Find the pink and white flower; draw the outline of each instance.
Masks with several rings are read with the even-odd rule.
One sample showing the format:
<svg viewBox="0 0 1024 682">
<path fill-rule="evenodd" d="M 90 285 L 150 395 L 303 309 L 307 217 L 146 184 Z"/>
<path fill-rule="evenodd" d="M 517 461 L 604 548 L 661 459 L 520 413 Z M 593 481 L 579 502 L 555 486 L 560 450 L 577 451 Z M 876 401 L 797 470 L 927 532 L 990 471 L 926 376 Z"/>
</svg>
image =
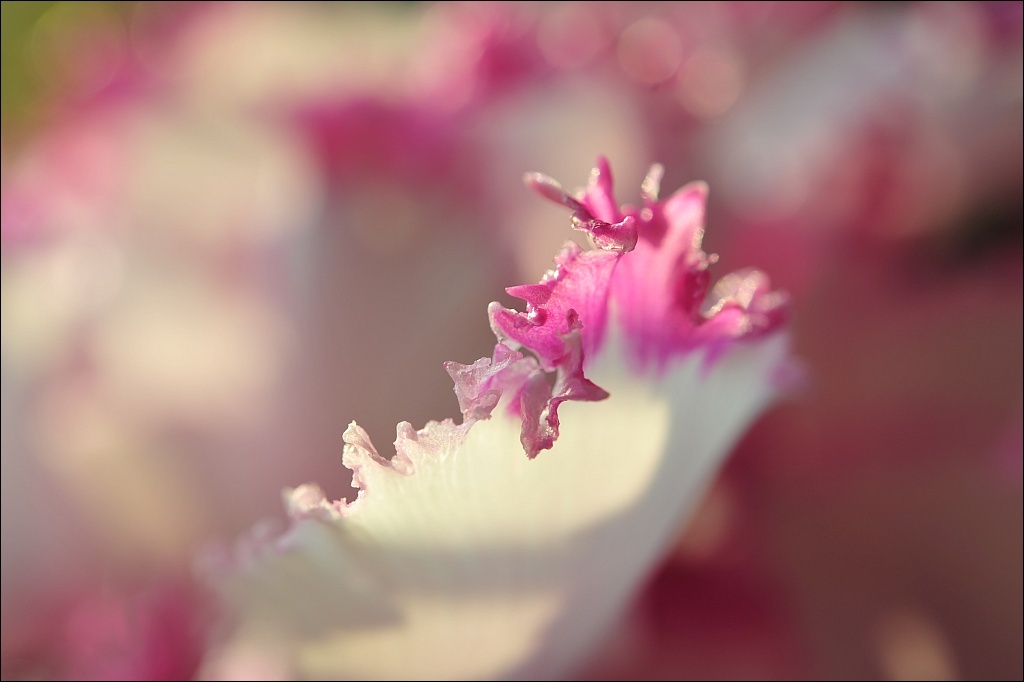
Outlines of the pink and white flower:
<svg viewBox="0 0 1024 682">
<path fill-rule="evenodd" d="M 572 209 L 571 226 L 588 234 L 597 248 L 589 251 L 569 241 L 539 283 L 509 288 L 508 293 L 527 302 L 525 312 L 491 303 L 490 324 L 498 339 L 492 356 L 468 365 L 446 362 L 464 420 L 431 422 L 417 431 L 407 421 L 398 425 L 394 457 L 381 456 L 364 430 L 353 422 L 346 431 L 343 460 L 360 492 L 354 501 L 329 501 L 313 483 L 284 492 L 284 501 L 293 523 L 281 537 L 256 533 L 231 556 L 213 564 L 212 579 L 234 617 L 228 635 L 209 653 L 202 674 L 217 677 L 251 674 L 309 677 L 545 677 L 571 673 L 600 640 L 673 536 L 679 522 L 693 507 L 738 435 L 794 378 L 785 329 L 786 301 L 760 272 L 733 273 L 711 288 L 708 267 L 716 260 L 701 250 L 706 186 L 696 182 L 659 201 L 660 166 L 644 180 L 642 207 L 616 205 L 608 165 L 602 158 L 584 191 L 572 196 L 547 176 L 529 173 L 525 181 L 535 191 Z"/>
</svg>

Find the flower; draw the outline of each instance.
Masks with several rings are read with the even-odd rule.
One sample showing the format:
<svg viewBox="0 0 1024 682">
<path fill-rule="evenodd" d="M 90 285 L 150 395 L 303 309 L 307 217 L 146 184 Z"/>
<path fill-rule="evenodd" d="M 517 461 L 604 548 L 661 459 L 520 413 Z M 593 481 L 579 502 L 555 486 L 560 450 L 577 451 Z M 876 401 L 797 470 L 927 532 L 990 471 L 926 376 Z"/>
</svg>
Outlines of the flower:
<svg viewBox="0 0 1024 682">
<path fill-rule="evenodd" d="M 228 634 L 211 651 L 200 674 L 212 677 L 252 674 L 306 677 L 547 677 L 572 673 L 627 603 L 744 428 L 794 377 L 785 328 L 786 301 L 759 271 L 732 273 L 710 288 L 709 268 L 716 259 L 701 250 L 707 186 L 696 182 L 659 201 L 660 167 L 654 167 L 642 186 L 642 207 L 616 206 L 608 163 L 601 158 L 586 189 L 572 196 L 546 175 L 527 174 L 527 186 L 572 210 L 571 226 L 590 235 L 596 250 L 568 241 L 540 283 L 506 290 L 527 303 L 524 312 L 491 303 L 489 319 L 498 341 L 491 356 L 467 365 L 446 362 L 464 420 L 433 422 L 416 431 L 407 421 L 398 425 L 394 457 L 384 458 L 354 421 L 345 432 L 344 461 L 359 492 L 354 501 L 329 501 L 315 484 L 307 484 L 283 493 L 291 527 L 278 537 L 257 531 L 229 555 L 210 562 L 211 578 L 233 617 Z"/>
<path fill-rule="evenodd" d="M 159 675 L 169 655 L 176 678 L 190 677 L 199 659 L 182 653 L 205 627 L 205 610 L 167 615 L 196 543 L 236 535 L 276 509 L 279 487 L 316 479 L 336 499 L 351 472 L 337 465 L 342 416 L 379 435 L 404 417 L 417 425 L 448 411 L 443 359 L 473 359 L 494 343 L 480 313 L 500 284 L 533 280 L 563 241 L 548 219 L 564 208 L 523 199 L 515 180 L 529 167 L 568 177 L 604 150 L 622 178 L 638 178 L 655 157 L 670 167 L 666 184 L 701 176 L 714 187 L 708 246 L 722 253 L 721 272 L 756 264 L 792 296 L 794 348 L 813 381 L 751 428 L 610 640 L 580 674 L 597 678 L 1021 677 L 1021 509 L 1020 3 L 864 4 L 485 3 L 374 5 L 103 3 L 4 3 L 3 240 L 3 578 L 0 665 L 4 679 Z M 588 353 L 585 376 L 611 398 L 559 406 L 561 436 L 535 462 L 560 454 L 575 410 L 590 415 L 622 394 L 597 376 Z M 639 261 L 636 249 L 614 267 Z"/>
</svg>

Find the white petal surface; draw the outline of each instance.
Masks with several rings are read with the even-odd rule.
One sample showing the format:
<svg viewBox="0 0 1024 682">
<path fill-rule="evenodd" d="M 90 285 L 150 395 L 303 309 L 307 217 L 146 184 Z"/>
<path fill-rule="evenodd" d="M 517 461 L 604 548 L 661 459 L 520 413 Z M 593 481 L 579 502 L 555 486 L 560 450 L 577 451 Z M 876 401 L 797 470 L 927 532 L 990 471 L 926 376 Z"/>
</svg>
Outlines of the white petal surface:
<svg viewBox="0 0 1024 682">
<path fill-rule="evenodd" d="M 532 678 L 566 676 L 600 639 L 702 494 L 718 465 L 746 426 L 779 393 L 778 379 L 789 361 L 787 336 L 781 332 L 733 347 L 707 364 L 701 351 L 682 357 L 661 376 L 640 376 L 626 366 L 613 322 L 603 350 L 587 363 L 587 375 L 612 395 L 601 402 L 570 402 L 563 404 L 561 435 L 554 447 L 530 461 L 519 440 L 521 423 L 500 404 L 490 420 L 475 422 L 462 442 L 411 455 L 412 474 L 365 458 L 358 474 L 365 487 L 360 499 L 347 508 L 324 501 L 314 486 L 292 491 L 288 504 L 302 516 L 282 539 L 253 547 L 240 566 L 220 574 L 217 583 L 238 617 L 220 652 L 207 660 L 206 677 L 230 677 L 238 673 L 246 650 L 271 655 L 292 675 L 305 678 Z"/>
</svg>

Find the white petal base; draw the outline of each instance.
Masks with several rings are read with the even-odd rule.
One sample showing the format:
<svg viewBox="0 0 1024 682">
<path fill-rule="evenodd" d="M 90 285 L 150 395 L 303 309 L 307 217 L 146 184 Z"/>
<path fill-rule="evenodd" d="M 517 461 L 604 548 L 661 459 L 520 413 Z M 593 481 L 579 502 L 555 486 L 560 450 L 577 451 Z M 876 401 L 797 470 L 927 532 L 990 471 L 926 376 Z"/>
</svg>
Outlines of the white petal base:
<svg viewBox="0 0 1024 682">
<path fill-rule="evenodd" d="M 620 345 L 611 337 L 586 373 L 612 397 L 597 403 L 568 402 L 563 405 L 561 434 L 553 449 L 527 460 L 519 440 L 520 424 L 500 404 L 491 419 L 474 424 L 462 446 L 412 459 L 416 471 L 410 476 L 377 464 L 361 468 L 366 494 L 344 513 L 302 520 L 275 546 L 219 580 L 222 590 L 237 609 L 238 625 L 220 655 L 208 661 L 207 677 L 231 677 L 232 652 L 265 640 L 285 652 L 292 675 L 308 678 L 538 678 L 570 674 L 619 613 L 701 495 L 737 436 L 779 392 L 776 378 L 789 361 L 787 336 L 779 333 L 731 348 L 705 369 L 700 352 L 686 357 L 659 379 L 637 376 L 625 366 Z"/>
</svg>

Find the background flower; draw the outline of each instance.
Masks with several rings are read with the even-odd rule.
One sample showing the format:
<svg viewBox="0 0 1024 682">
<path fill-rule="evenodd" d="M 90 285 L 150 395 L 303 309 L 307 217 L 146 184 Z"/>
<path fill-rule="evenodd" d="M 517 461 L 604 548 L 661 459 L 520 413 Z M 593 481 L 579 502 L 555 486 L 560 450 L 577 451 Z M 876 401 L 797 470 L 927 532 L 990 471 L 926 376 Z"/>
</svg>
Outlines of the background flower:
<svg viewBox="0 0 1024 682">
<path fill-rule="evenodd" d="M 611 157 L 621 188 L 635 187 L 653 160 L 667 164 L 666 187 L 702 178 L 712 186 L 707 250 L 722 253 L 722 271 L 758 265 L 793 296 L 795 347 L 810 369 L 807 393 L 767 415 L 742 445 L 696 520 L 592 676 L 1021 676 L 1021 8 L 1014 2 L 889 5 L 847 3 L 454 5 L 134 4 L 3 4 L 3 676 L 61 671 L 72 656 L 48 624 L 103 601 L 89 594 L 132 595 L 188 565 L 194 548 L 214 536 L 229 537 L 275 511 L 280 487 L 317 479 L 333 498 L 348 492 L 338 459 L 341 427 L 353 417 L 378 434 L 405 417 L 417 424 L 455 412 L 442 360 L 482 356 L 489 334 L 477 311 L 501 285 L 537 278 L 561 243 L 559 208 L 529 200 L 518 181 L 525 169 L 573 179 L 601 152 Z M 366 377 L 381 370 L 417 378 L 400 393 Z M 440 326 L 419 315 L 426 298 L 451 302 Z M 415 344 L 400 330 L 421 329 Z"/>
</svg>

